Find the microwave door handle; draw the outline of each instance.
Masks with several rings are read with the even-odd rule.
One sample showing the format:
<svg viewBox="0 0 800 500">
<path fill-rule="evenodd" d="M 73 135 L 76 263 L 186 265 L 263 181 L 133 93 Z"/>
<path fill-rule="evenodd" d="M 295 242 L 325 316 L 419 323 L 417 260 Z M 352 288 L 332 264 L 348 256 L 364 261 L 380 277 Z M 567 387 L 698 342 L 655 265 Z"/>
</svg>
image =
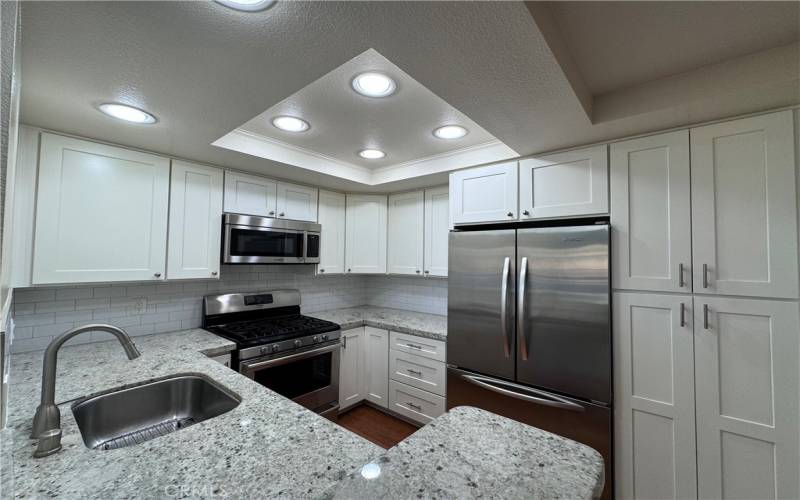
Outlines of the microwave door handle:
<svg viewBox="0 0 800 500">
<path fill-rule="evenodd" d="M 529 357 L 528 346 L 528 341 L 527 334 L 525 330 L 525 294 L 527 275 L 528 261 L 528 257 L 522 257 L 520 265 L 517 302 L 517 334 L 520 340 L 521 356 L 523 361 L 527 361 Z"/>
<path fill-rule="evenodd" d="M 480 387 L 496 393 L 540 405 L 579 412 L 585 412 L 585 407 L 568 400 L 552 394 L 526 387 L 519 386 L 515 384 L 507 384 L 494 380 L 479 376 L 463 374 L 460 376 L 467 381 Z"/>
<path fill-rule="evenodd" d="M 501 321 L 501 334 L 503 338 L 503 345 L 506 359 L 510 357 L 510 344 L 508 332 L 508 322 L 507 318 L 508 314 L 508 282 L 510 270 L 510 257 L 505 257 L 503 266 L 501 286 L 500 323 Z"/>
</svg>

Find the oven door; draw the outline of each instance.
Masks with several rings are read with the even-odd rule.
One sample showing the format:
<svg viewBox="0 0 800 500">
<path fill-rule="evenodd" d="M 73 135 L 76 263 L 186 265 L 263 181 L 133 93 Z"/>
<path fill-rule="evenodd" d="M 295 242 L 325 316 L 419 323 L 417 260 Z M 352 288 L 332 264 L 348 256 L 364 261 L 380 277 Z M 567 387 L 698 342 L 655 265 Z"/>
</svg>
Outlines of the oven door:
<svg viewBox="0 0 800 500">
<path fill-rule="evenodd" d="M 306 237 L 306 232 L 299 230 L 229 224 L 225 224 L 224 231 L 223 263 L 242 264 L 293 263 L 304 263 L 309 262 L 305 259 Z"/>
<path fill-rule="evenodd" d="M 271 358 L 258 358 L 240 362 L 240 373 L 283 396 L 293 400 L 304 407 L 320 412 L 338 405 L 339 379 L 340 345 L 337 340 L 326 345 L 295 353 Z"/>
</svg>

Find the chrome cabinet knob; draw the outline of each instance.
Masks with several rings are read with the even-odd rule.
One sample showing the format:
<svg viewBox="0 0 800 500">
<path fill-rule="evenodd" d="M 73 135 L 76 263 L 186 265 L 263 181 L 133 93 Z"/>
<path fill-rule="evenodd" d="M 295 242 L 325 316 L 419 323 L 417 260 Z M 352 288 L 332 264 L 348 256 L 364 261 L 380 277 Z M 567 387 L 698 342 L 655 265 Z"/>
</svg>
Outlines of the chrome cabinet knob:
<svg viewBox="0 0 800 500">
<path fill-rule="evenodd" d="M 154 275 L 154 277 L 159 278 L 161 277 L 161 273 L 160 272 L 156 272 Z"/>
<path fill-rule="evenodd" d="M 425 274 L 429 274 L 431 272 L 429 270 L 425 270 L 424 272 Z"/>
<path fill-rule="evenodd" d="M 351 269 L 349 268 L 348 267 L 347 272 L 351 272 Z"/>
<path fill-rule="evenodd" d="M 508 212 L 507 215 L 509 217 L 513 217 L 513 212 Z"/>
<path fill-rule="evenodd" d="M 323 273 L 325 272 L 325 269 L 323 268 L 318 272 Z"/>
<path fill-rule="evenodd" d="M 216 271 L 212 271 L 211 274 L 213 276 L 217 276 L 218 272 Z"/>
<path fill-rule="evenodd" d="M 527 215 L 526 216 L 530 215 L 529 211 L 528 210 L 524 210 L 523 213 L 523 215 Z"/>
<path fill-rule="evenodd" d="M 278 214 L 280 218 L 281 217 L 285 216 L 285 214 L 286 213 L 282 212 Z"/>
<path fill-rule="evenodd" d="M 275 211 L 271 211 L 270 210 L 269 215 L 274 215 L 275 213 Z"/>
<path fill-rule="evenodd" d="M 420 274 L 420 270 L 418 270 L 414 271 L 418 274 Z"/>
</svg>

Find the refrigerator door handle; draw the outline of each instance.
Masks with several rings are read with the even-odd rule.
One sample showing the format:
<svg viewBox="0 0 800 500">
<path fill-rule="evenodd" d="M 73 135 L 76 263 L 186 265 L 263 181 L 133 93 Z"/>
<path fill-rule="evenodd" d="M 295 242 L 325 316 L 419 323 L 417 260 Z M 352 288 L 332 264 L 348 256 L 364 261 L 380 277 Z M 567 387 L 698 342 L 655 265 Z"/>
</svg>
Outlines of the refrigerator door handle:
<svg viewBox="0 0 800 500">
<path fill-rule="evenodd" d="M 501 306 L 500 311 L 501 333 L 503 337 L 504 352 L 506 358 L 510 358 L 510 343 L 508 333 L 508 323 L 507 319 L 508 311 L 508 282 L 510 270 L 510 257 L 505 257 L 503 266 L 501 288 Z"/>
<path fill-rule="evenodd" d="M 460 374 L 462 378 L 471 383 L 483 388 L 500 394 L 541 405 L 579 412 L 584 412 L 585 408 L 578 404 L 550 393 L 548 393 L 531 388 L 503 382 L 497 380 L 475 375 Z"/>
<path fill-rule="evenodd" d="M 517 301 L 517 308 L 516 312 L 517 316 L 517 333 L 520 339 L 521 355 L 523 361 L 527 361 L 529 356 L 528 349 L 528 343 L 527 332 L 525 331 L 524 324 L 525 315 L 524 311 L 525 301 L 525 291 L 527 275 L 528 259 L 527 257 L 523 257 L 520 264 L 519 279 Z"/>
</svg>

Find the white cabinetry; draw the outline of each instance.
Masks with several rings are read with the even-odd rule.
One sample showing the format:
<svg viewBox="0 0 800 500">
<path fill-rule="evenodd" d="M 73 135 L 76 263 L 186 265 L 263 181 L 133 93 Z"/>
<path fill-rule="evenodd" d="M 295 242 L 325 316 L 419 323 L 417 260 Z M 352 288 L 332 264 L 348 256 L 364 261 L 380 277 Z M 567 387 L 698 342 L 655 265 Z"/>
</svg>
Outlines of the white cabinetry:
<svg viewBox="0 0 800 500">
<path fill-rule="evenodd" d="M 173 160 L 171 173 L 167 279 L 206 278 L 218 278 L 220 261 L 220 233 L 223 198 L 223 172 L 219 169 Z"/>
<path fill-rule="evenodd" d="M 692 129 L 692 226 L 694 261 L 694 293 L 793 298 L 798 298 L 798 256 L 796 170 L 792 115 L 791 110 L 737 120 Z"/>
<path fill-rule="evenodd" d="M 424 229 L 424 275 L 446 277 L 448 273 L 448 242 L 450 226 L 449 207 L 449 191 L 447 186 L 425 190 L 424 207 L 425 216 Z"/>
<path fill-rule="evenodd" d="M 681 292 L 691 292 L 691 229 L 689 132 L 684 130 L 611 144 L 611 211 L 614 287 L 622 289 Z"/>
<path fill-rule="evenodd" d="M 392 331 L 390 334 L 389 371 L 391 379 L 389 386 L 389 410 L 424 425 L 445 412 L 445 381 L 446 377 L 445 352 L 445 342 Z"/>
<path fill-rule="evenodd" d="M 425 219 L 424 206 L 424 195 L 423 191 L 405 193 L 392 195 L 388 199 L 388 270 L 389 274 L 400 274 L 421 275 L 424 267 L 424 223 Z"/>
<path fill-rule="evenodd" d="M 366 400 L 384 408 L 388 407 L 388 389 L 389 369 L 388 365 L 389 349 L 389 331 L 366 326 L 364 330 L 364 354 L 365 358 L 364 395 Z"/>
<path fill-rule="evenodd" d="M 228 212 L 268 217 L 276 217 L 277 197 L 277 182 L 266 178 L 235 172 L 225 171 L 224 211 Z"/>
<path fill-rule="evenodd" d="M 515 220 L 517 216 L 517 202 L 518 186 L 517 161 L 463 170 L 450 174 L 450 207 L 453 224 L 504 221 Z"/>
<path fill-rule="evenodd" d="M 613 333 L 616 407 L 615 418 L 616 492 L 619 499 L 647 498 L 670 499 L 696 499 L 696 464 L 694 396 L 694 361 L 692 299 L 691 295 L 662 295 L 639 293 L 614 293 Z"/>
<path fill-rule="evenodd" d="M 281 182 L 277 183 L 277 196 L 276 209 L 278 218 L 316 222 L 317 220 L 317 203 L 318 189 L 309 187 Z"/>
<path fill-rule="evenodd" d="M 364 396 L 365 357 L 364 352 L 364 327 L 359 327 L 341 332 L 341 341 L 342 347 L 340 353 L 339 403 L 340 411 L 349 407 L 363 400 Z"/>
<path fill-rule="evenodd" d="M 386 273 L 387 213 L 387 197 L 382 195 L 347 195 L 346 204 L 346 273 L 381 274 Z"/>
<path fill-rule="evenodd" d="M 695 296 L 695 371 L 696 375 L 698 492 L 700 498 L 800 498 L 800 430 L 797 425 L 800 418 L 800 395 L 798 361 L 800 322 L 797 302 L 768 301 Z"/>
<path fill-rule="evenodd" d="M 520 219 L 531 219 L 578 216 L 608 213 L 608 174 L 607 145 L 602 145 L 583 149 L 525 159 L 519 162 L 520 212 Z"/>
<path fill-rule="evenodd" d="M 340 274 L 344 272 L 345 264 L 345 194 L 319 190 L 319 204 L 318 221 L 322 227 L 320 247 L 320 262 L 317 268 L 319 273 L 330 274 Z"/>
<path fill-rule="evenodd" d="M 52 134 L 43 133 L 41 143 L 32 282 L 36 284 L 124 281 L 164 279 L 165 275 L 170 167 L 168 159 L 153 155 Z"/>
<path fill-rule="evenodd" d="M 445 412 L 445 398 L 423 390 L 398 382 L 392 379 L 389 384 L 389 408 L 390 410 L 418 423 L 424 424 L 428 423 Z"/>
</svg>

